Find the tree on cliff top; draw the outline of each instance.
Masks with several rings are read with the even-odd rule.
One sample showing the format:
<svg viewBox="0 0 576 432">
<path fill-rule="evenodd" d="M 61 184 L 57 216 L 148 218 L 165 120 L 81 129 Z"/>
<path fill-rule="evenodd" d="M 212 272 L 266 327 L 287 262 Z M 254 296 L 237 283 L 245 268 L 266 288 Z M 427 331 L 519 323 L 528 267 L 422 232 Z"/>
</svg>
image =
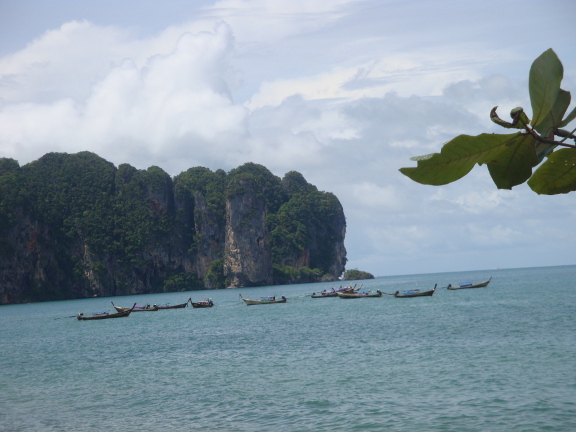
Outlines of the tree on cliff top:
<svg viewBox="0 0 576 432">
<path fill-rule="evenodd" d="M 174 206 L 172 194 L 172 181 L 169 175 L 158 167 L 151 167 L 146 170 L 139 170 L 127 164 L 121 164 L 118 168 L 115 180 L 114 209 L 114 223 L 113 236 L 116 247 L 115 253 L 120 261 L 136 263 L 142 259 L 142 252 L 148 247 L 155 245 L 168 235 L 174 227 Z M 164 203 L 164 199 L 169 201 Z"/>
<path fill-rule="evenodd" d="M 184 190 L 190 194 L 195 191 L 201 193 L 205 200 L 210 213 L 212 214 L 223 224 L 225 217 L 225 192 L 227 180 L 227 175 L 224 170 L 219 169 L 214 172 L 207 168 L 203 167 L 195 167 L 189 169 L 175 177 L 174 181 L 176 193 L 180 193 Z"/>
<path fill-rule="evenodd" d="M 80 235 L 93 251 L 103 252 L 110 249 L 110 236 L 114 226 L 112 197 L 116 170 L 113 164 L 88 151 L 71 155 L 64 153 L 50 153 L 35 161 L 22 167 L 22 177 L 26 190 L 26 197 L 34 216 L 40 221 L 48 222 L 58 229 L 54 231 L 65 235 L 62 240 L 69 241 Z"/>
<path fill-rule="evenodd" d="M 227 195 L 230 196 L 243 191 L 240 185 L 243 181 L 250 182 L 256 191 L 264 197 L 269 212 L 276 213 L 280 207 L 288 198 L 286 192 L 282 186 L 280 178 L 271 173 L 268 169 L 261 165 L 253 163 L 245 163 L 244 165 L 232 170 L 228 174 L 228 184 Z"/>
<path fill-rule="evenodd" d="M 6 229 L 13 225 L 16 221 L 18 209 L 24 206 L 26 202 L 24 195 L 23 185 L 23 181 L 20 168 L 18 162 L 13 159 L 3 158 L 0 161 L 0 230 Z"/>
</svg>

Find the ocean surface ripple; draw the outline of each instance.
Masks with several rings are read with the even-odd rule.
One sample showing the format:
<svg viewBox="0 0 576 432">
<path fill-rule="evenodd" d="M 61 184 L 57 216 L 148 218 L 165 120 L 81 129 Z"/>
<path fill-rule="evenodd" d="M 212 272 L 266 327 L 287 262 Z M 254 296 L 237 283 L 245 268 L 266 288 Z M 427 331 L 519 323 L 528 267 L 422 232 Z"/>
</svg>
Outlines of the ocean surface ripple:
<svg viewBox="0 0 576 432">
<path fill-rule="evenodd" d="M 313 299 L 308 295 L 334 286 L 330 283 L 161 294 L 0 306 L 0 430 L 5 432 L 58 431 L 448 431 L 468 432 L 503 431 L 576 431 L 576 289 L 573 285 L 576 266 L 566 266 L 385 277 L 355 283 L 373 291 L 425 290 L 466 281 L 479 282 L 494 277 L 487 288 L 449 291 L 440 287 L 433 297 L 398 299 L 391 296 L 344 301 L 337 298 Z M 79 313 L 111 309 L 110 300 L 121 306 L 135 303 L 181 303 L 191 296 L 195 301 L 211 297 L 216 306 L 209 309 L 180 309 L 133 313 L 128 318 L 81 322 L 72 317 Z M 247 307 L 239 300 L 239 292 L 248 298 L 273 295 L 289 297 L 286 304 Z"/>
</svg>

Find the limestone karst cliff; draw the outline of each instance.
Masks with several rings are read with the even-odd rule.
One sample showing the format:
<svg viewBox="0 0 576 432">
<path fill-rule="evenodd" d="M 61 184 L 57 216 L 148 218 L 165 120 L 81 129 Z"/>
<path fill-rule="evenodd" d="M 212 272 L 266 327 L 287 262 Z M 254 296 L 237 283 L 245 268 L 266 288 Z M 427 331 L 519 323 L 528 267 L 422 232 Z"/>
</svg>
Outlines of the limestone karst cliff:
<svg viewBox="0 0 576 432">
<path fill-rule="evenodd" d="M 307 282 L 336 279 L 344 272 L 346 261 L 344 242 L 346 224 L 342 205 L 332 193 L 319 191 L 294 170 L 280 179 L 261 165 L 249 163 L 228 172 L 199 167 L 191 168 L 172 178 L 158 166 L 139 171 L 126 163 L 117 167 L 89 151 L 75 154 L 51 153 L 22 167 L 12 159 L 0 158 L 0 304 L 212 288 L 221 288 Z"/>
</svg>

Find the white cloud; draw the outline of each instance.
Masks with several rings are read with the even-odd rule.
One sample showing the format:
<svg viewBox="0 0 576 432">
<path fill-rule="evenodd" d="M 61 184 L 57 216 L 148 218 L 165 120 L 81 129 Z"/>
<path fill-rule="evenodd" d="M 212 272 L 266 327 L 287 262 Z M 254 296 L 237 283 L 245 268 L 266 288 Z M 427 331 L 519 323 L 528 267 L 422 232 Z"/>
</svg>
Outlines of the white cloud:
<svg viewBox="0 0 576 432">
<path fill-rule="evenodd" d="M 122 30 L 110 27 L 99 27 L 85 21 L 79 22 L 74 21 L 63 24 L 60 28 L 48 31 L 27 45 L 25 49 L 0 59 L 0 98 L 4 103 L 37 102 L 49 103 L 63 98 L 84 99 L 89 93 L 91 85 L 105 73 L 111 65 L 121 60 L 124 56 L 124 49 L 128 41 L 128 33 Z"/>
<path fill-rule="evenodd" d="M 404 201 L 395 186 L 380 186 L 374 183 L 365 181 L 354 186 L 354 194 L 358 203 L 364 208 L 382 212 L 383 211 L 396 211 L 401 208 L 401 205 Z"/>
<path fill-rule="evenodd" d="M 408 54 L 395 53 L 384 59 L 380 59 L 366 64 L 356 65 L 345 68 L 339 66 L 315 75 L 290 78 L 282 78 L 262 83 L 258 92 L 253 95 L 247 106 L 253 109 L 268 105 L 278 105 L 286 98 L 296 94 L 300 95 L 305 99 L 358 99 L 368 97 L 382 97 L 391 92 L 404 96 L 416 94 L 423 96 L 442 95 L 443 89 L 455 81 L 475 75 L 473 71 L 464 69 L 447 70 L 432 56 L 420 57 L 416 60 Z"/>
<path fill-rule="evenodd" d="M 456 205 L 462 213 L 472 213 L 477 214 L 484 213 L 488 211 L 492 211 L 502 205 L 505 205 L 505 194 L 509 194 L 511 192 L 485 188 L 487 189 L 469 191 L 463 194 L 454 196 L 450 196 L 440 189 L 430 198 L 433 201 L 449 202 Z"/>
<path fill-rule="evenodd" d="M 244 43 L 261 45 L 265 41 L 269 42 L 318 29 L 344 16 L 346 6 L 359 0 L 221 0 L 205 10 L 205 20 L 224 19 L 231 24 L 237 35 Z"/>
<path fill-rule="evenodd" d="M 227 80 L 233 72 L 226 61 L 233 48 L 233 39 L 228 25 L 220 24 L 211 33 L 183 34 L 175 43 L 171 52 L 152 56 L 141 66 L 129 58 L 116 65 L 111 65 L 100 79 L 91 85 L 82 84 L 91 90 L 85 99 L 76 101 L 66 97 L 57 98 L 53 101 L 4 103 L 0 111 L 0 138 L 5 154 L 15 155 L 23 148 L 29 148 L 35 159 L 54 146 L 71 151 L 78 151 L 88 148 L 117 163 L 123 162 L 116 155 L 130 156 L 117 148 L 125 142 L 131 143 L 130 148 L 139 147 L 149 155 L 169 154 L 176 159 L 198 153 L 215 158 L 229 145 L 228 136 L 241 137 L 245 132 L 246 109 L 232 102 Z M 65 46 L 69 45 L 68 26 L 62 26 L 60 38 L 51 33 L 47 39 L 64 41 Z M 195 147 L 194 143 L 218 142 L 221 147 L 207 146 Z M 79 52 L 78 57 L 68 59 L 70 63 L 82 62 L 84 54 Z M 63 95 L 74 93 L 63 85 L 58 94 Z M 23 93 L 34 92 L 35 82 L 31 82 Z M 21 57 L 33 57 L 36 47 L 31 52 L 23 53 Z M 94 32 L 94 26 L 84 24 L 79 26 Z M 38 45 L 45 45 L 47 41 L 38 41 Z M 40 72 L 37 82 L 45 75 Z M 34 155 L 35 148 L 43 149 Z M 108 29 L 102 29 L 103 34 L 108 34 Z M 103 44 L 111 42 L 104 37 Z"/>
<path fill-rule="evenodd" d="M 527 243 L 527 239 L 522 231 L 508 226 L 498 225 L 489 227 L 467 224 L 467 229 L 469 232 L 470 241 L 474 244 L 481 247 L 492 247 L 495 243 L 502 247 Z"/>
</svg>

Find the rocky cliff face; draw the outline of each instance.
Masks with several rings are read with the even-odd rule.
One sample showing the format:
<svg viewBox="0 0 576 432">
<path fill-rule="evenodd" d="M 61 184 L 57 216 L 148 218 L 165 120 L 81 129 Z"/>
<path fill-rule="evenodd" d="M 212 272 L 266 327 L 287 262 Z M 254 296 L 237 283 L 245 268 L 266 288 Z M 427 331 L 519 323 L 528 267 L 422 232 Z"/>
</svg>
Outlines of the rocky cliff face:
<svg viewBox="0 0 576 432">
<path fill-rule="evenodd" d="M 240 191 L 226 201 L 226 232 L 224 262 L 224 276 L 229 279 L 228 287 L 259 286 L 272 285 L 272 265 L 268 231 L 266 225 L 266 220 L 268 209 L 264 198 L 258 195 L 255 185 L 248 181 L 239 180 L 236 185 Z"/>
<path fill-rule="evenodd" d="M 53 240 L 53 236 L 48 226 L 40 223 L 18 209 L 18 220 L 12 229 L 5 233 L 3 244 L 3 264 L 0 268 L 0 304 L 12 303 L 22 295 L 22 287 L 29 287 L 30 294 L 22 296 L 22 302 L 30 301 L 41 285 L 48 292 L 54 291 L 61 283 L 66 283 L 62 273 L 53 271 L 59 268 L 57 246 Z M 12 259 L 5 260 L 6 255 L 10 255 Z M 46 245 L 54 245 L 51 249 Z"/>
<path fill-rule="evenodd" d="M 83 152 L 74 155 L 51 154 L 23 167 L 8 159 L 0 159 L 0 304 L 212 288 L 255 286 L 338 278 L 345 270 L 346 254 L 344 243 L 346 225 L 343 210 L 335 196 L 317 190 L 296 173 L 291 174 L 292 182 L 282 182 L 261 165 L 247 164 L 228 173 L 195 167 L 173 179 L 157 166 L 141 171 L 123 163 L 117 168 L 94 154 Z"/>
<path fill-rule="evenodd" d="M 224 252 L 224 246 L 225 233 L 216 215 L 210 210 L 202 193 L 194 190 L 193 194 L 195 206 L 194 213 L 194 227 L 196 234 L 196 249 L 194 270 L 198 275 L 202 280 L 207 274 L 211 264 L 222 257 Z"/>
</svg>

